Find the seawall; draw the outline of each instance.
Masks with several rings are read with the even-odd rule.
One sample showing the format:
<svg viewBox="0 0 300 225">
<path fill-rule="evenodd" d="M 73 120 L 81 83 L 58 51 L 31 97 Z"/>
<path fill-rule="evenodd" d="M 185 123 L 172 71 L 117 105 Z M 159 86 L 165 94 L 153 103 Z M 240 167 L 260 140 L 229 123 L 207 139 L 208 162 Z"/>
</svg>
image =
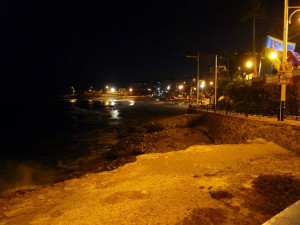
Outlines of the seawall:
<svg viewBox="0 0 300 225">
<path fill-rule="evenodd" d="M 203 125 L 206 129 L 209 136 L 214 139 L 216 144 L 229 144 L 244 143 L 255 138 L 262 138 L 268 141 L 271 141 L 279 145 L 300 155 L 300 121 L 279 121 L 275 118 L 270 118 L 250 116 L 246 118 L 245 116 L 230 114 L 226 114 L 202 111 L 197 114 L 188 114 L 188 123 L 197 120 L 197 124 Z"/>
</svg>

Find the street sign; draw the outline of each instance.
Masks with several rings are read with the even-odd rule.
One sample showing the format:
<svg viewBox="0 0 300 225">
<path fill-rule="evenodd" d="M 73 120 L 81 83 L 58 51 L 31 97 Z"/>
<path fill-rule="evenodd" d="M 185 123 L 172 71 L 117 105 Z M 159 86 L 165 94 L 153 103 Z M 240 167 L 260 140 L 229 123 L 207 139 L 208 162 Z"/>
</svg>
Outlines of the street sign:
<svg viewBox="0 0 300 225">
<path fill-rule="evenodd" d="M 280 70 L 278 73 L 278 81 L 279 85 L 284 84 L 291 84 L 292 82 L 292 76 L 293 66 L 291 62 L 282 62 Z"/>
<path fill-rule="evenodd" d="M 280 71 L 278 74 L 278 76 L 279 82 L 277 82 L 281 85 L 282 84 L 289 84 L 291 83 L 292 73 L 290 72 L 286 72 Z"/>
<path fill-rule="evenodd" d="M 292 62 L 282 62 L 281 65 L 281 69 L 283 72 L 287 72 L 292 73 L 293 67 L 293 66 Z"/>
</svg>

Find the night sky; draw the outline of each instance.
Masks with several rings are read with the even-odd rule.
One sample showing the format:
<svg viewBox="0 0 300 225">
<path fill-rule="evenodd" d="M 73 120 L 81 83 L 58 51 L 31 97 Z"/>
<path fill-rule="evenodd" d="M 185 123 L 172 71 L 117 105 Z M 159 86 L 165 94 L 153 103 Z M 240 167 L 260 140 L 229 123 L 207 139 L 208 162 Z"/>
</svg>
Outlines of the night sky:
<svg viewBox="0 0 300 225">
<path fill-rule="evenodd" d="M 109 82 L 125 86 L 129 82 L 150 81 L 157 81 L 167 79 L 179 79 L 192 76 L 196 73 L 196 62 L 185 57 L 189 54 L 196 54 L 199 49 L 201 55 L 220 53 L 227 53 L 239 51 L 252 52 L 252 21 L 242 21 L 243 14 L 250 10 L 250 1 L 226 0 L 215 0 L 201 1 L 197 0 L 173 1 L 154 0 L 150 1 L 114 0 L 82 1 L 77 0 L 49 1 L 23 1 L 3 0 L 0 7 L 1 25 L 1 88 L 2 93 L 17 95 L 23 92 L 34 93 L 38 91 L 57 92 L 65 90 L 73 86 L 79 89 L 86 89 L 92 85 L 95 89 L 99 89 Z M 266 35 L 272 35 L 282 39 L 283 15 L 283 0 L 262 0 L 265 11 L 265 18 L 257 21 L 257 51 L 261 51 Z M 299 1 L 290 1 L 289 5 L 296 5 Z M 298 41 L 296 36 L 292 41 Z"/>
</svg>

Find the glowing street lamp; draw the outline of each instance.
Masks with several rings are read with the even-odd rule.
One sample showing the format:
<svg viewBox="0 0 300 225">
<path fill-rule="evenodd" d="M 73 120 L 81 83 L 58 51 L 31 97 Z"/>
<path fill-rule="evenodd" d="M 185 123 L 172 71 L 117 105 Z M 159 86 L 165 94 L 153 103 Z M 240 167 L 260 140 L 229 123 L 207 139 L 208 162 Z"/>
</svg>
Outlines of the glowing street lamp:
<svg viewBox="0 0 300 225">
<path fill-rule="evenodd" d="M 245 64 L 247 68 L 252 68 L 253 66 L 253 62 L 249 60 L 250 61 L 245 62 L 247 63 Z"/>
<path fill-rule="evenodd" d="M 289 17 L 288 23 L 291 24 L 291 19 L 292 17 L 295 13 L 300 11 L 300 6 L 296 6 L 292 7 L 288 7 L 288 9 L 292 9 L 293 8 L 298 9 L 291 13 L 291 15 Z M 300 22 L 300 18 L 298 18 L 299 23 Z"/>
<path fill-rule="evenodd" d="M 202 81 L 200 85 L 200 87 L 202 88 L 202 92 L 203 94 L 203 90 L 205 86 L 205 81 Z"/>
<path fill-rule="evenodd" d="M 277 58 L 278 56 L 277 52 L 271 52 L 269 56 L 270 59 L 273 60 Z"/>
<path fill-rule="evenodd" d="M 182 93 L 183 85 L 179 85 L 178 88 L 180 91 L 180 95 Z"/>
</svg>

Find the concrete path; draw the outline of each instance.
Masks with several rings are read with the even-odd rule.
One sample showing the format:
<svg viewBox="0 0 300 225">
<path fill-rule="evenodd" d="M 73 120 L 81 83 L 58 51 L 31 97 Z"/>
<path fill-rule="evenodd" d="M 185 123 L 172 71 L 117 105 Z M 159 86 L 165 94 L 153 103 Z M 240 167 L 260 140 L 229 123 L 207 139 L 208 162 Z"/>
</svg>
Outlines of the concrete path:
<svg viewBox="0 0 300 225">
<path fill-rule="evenodd" d="M 261 224 L 274 215 L 266 215 L 252 208 L 247 198 L 252 191 L 252 181 L 261 174 L 284 174 L 288 173 L 300 178 L 300 157 L 273 143 L 259 139 L 250 144 L 228 145 L 192 146 L 186 150 L 174 152 L 149 154 L 138 156 L 137 161 L 126 165 L 115 170 L 96 174 L 88 174 L 81 178 L 67 181 L 48 187 L 41 188 L 8 198 L 0 199 L 0 224 L 44 224 L 73 224 L 109 225 L 118 224 L 212 224 Z M 218 199 L 212 197 L 212 192 L 225 191 L 230 194 Z"/>
</svg>

